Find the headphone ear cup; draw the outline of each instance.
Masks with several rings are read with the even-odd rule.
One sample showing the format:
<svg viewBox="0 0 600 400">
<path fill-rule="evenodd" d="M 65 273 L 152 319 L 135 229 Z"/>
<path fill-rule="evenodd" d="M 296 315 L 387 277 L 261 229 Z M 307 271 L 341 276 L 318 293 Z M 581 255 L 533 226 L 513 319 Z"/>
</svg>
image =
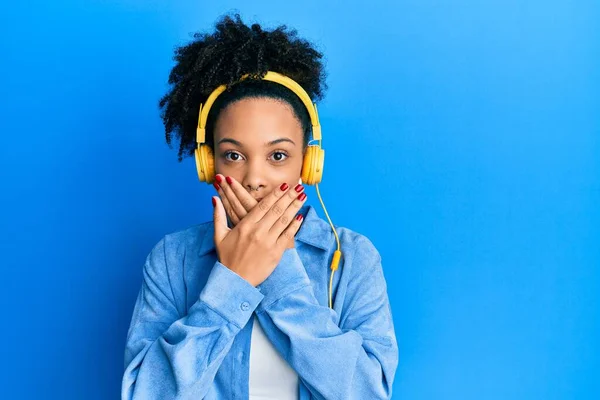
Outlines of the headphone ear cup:
<svg viewBox="0 0 600 400">
<path fill-rule="evenodd" d="M 306 150 L 303 161 L 303 165 L 301 178 L 304 183 L 309 185 L 313 185 L 321 182 L 322 178 L 323 169 L 324 163 L 324 150 L 319 147 L 320 146 L 309 145 Z"/>
<path fill-rule="evenodd" d="M 314 184 L 320 183 L 322 180 L 323 171 L 324 165 L 324 160 L 325 152 L 321 147 L 317 147 L 315 151 L 315 160 L 314 173 L 313 178 Z"/>
<path fill-rule="evenodd" d="M 201 182 L 205 182 L 211 184 L 214 180 L 215 175 L 214 164 L 214 157 L 212 149 L 206 144 L 201 144 L 199 148 L 196 148 L 195 152 L 196 168 L 197 166 L 198 177 Z"/>
</svg>

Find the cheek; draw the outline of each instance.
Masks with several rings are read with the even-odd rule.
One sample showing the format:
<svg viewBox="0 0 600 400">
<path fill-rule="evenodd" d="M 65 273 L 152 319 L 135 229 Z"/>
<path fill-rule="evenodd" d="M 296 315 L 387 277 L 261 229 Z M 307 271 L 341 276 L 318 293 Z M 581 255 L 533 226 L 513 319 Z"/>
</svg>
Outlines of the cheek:
<svg viewBox="0 0 600 400">
<path fill-rule="evenodd" d="M 215 157 L 214 163 L 215 171 L 219 173 L 223 173 L 223 171 L 232 171 L 236 169 L 237 165 L 239 170 L 239 164 L 236 164 L 229 162 L 221 157 Z"/>
</svg>

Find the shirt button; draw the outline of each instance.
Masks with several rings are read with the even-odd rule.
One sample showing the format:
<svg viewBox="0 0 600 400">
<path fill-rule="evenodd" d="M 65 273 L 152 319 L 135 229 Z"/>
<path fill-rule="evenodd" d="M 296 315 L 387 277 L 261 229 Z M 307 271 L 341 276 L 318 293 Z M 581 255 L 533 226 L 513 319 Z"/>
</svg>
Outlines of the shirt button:
<svg viewBox="0 0 600 400">
<path fill-rule="evenodd" d="M 242 302 L 240 306 L 241 310 L 246 311 L 249 309 L 249 303 L 245 301 L 243 302 Z"/>
</svg>

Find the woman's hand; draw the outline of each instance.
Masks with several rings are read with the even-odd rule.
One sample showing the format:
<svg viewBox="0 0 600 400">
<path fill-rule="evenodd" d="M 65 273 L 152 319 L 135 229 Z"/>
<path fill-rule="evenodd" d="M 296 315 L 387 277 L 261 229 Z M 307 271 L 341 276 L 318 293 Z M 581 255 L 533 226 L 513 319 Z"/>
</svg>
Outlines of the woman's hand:
<svg viewBox="0 0 600 400">
<path fill-rule="evenodd" d="M 258 203 L 258 202 L 241 184 L 231 177 L 225 177 L 220 174 L 216 174 L 214 186 L 220 196 L 227 215 L 231 221 L 233 226 L 237 225 Z"/>
<path fill-rule="evenodd" d="M 214 214 L 214 240 L 219 261 L 254 286 L 259 285 L 270 275 L 280 261 L 281 257 L 301 225 L 302 215 L 295 216 L 306 200 L 306 195 L 290 189 L 284 184 L 265 197 L 232 229 L 227 226 L 226 215 L 221 198 L 213 196 Z"/>
<path fill-rule="evenodd" d="M 225 177 L 220 174 L 216 174 L 214 186 L 220 196 L 227 215 L 233 226 L 236 226 L 258 203 L 256 199 L 237 181 L 232 177 Z M 303 186 L 299 184 L 294 188 L 295 192 L 299 194 L 305 190 Z M 288 243 L 287 248 L 293 248 L 295 244 L 293 239 Z"/>
</svg>

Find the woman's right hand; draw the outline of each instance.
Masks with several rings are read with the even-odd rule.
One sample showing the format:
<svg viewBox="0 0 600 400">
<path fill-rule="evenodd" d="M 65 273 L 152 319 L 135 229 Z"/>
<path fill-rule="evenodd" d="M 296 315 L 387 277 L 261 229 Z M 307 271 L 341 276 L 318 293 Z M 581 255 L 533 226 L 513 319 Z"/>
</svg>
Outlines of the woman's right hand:
<svg viewBox="0 0 600 400">
<path fill-rule="evenodd" d="M 224 265 L 254 286 L 261 284 L 275 269 L 290 241 L 292 241 L 301 224 L 302 215 L 295 216 L 306 200 L 306 196 L 303 192 L 299 195 L 284 184 L 265 197 L 231 230 L 227 225 L 226 213 L 220 198 L 213 196 L 214 214 L 214 240 L 219 261 Z"/>
</svg>

